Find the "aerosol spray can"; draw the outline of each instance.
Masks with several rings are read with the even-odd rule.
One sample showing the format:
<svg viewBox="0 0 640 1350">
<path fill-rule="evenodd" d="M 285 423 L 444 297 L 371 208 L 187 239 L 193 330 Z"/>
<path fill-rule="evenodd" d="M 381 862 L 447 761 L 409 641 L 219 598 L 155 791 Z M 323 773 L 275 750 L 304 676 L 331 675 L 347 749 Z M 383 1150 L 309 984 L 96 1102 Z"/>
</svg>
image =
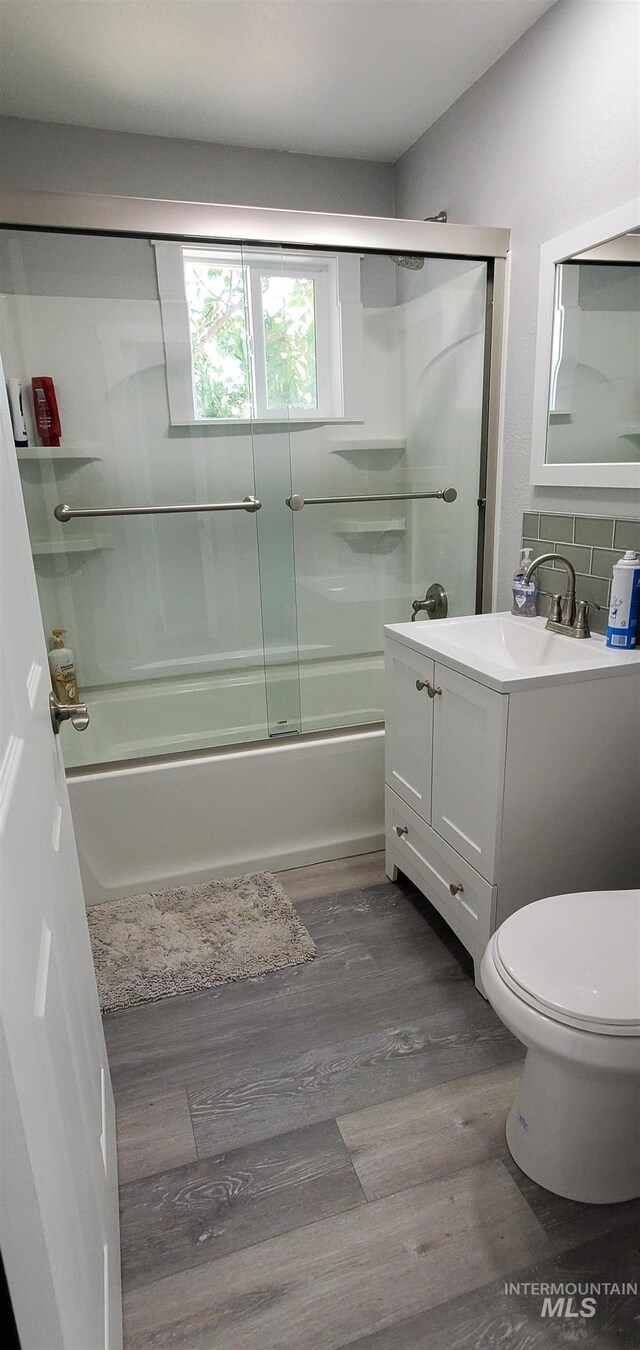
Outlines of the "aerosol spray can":
<svg viewBox="0 0 640 1350">
<path fill-rule="evenodd" d="M 606 642 L 606 646 L 617 649 L 630 649 L 636 647 L 638 620 L 640 612 L 640 559 L 635 551 L 627 550 L 623 558 L 613 567 L 613 576 Z"/>
</svg>

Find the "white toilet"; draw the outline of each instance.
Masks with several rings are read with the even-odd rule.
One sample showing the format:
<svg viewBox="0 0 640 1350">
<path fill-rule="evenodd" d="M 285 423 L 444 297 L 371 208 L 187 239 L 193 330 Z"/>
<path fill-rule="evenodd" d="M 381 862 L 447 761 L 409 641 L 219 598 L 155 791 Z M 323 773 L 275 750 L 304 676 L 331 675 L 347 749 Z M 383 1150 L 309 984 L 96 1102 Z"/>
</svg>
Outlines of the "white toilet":
<svg viewBox="0 0 640 1350">
<path fill-rule="evenodd" d="M 509 917 L 492 936 L 482 959 L 481 973 L 486 994 L 500 1019 L 528 1049 L 523 1071 L 506 1126 L 508 1147 L 515 1161 L 528 1176 L 554 1193 L 574 1200 L 599 1203 L 619 1202 L 640 1196 L 640 889 L 623 891 L 601 891 L 554 896 L 531 903 Z"/>
</svg>

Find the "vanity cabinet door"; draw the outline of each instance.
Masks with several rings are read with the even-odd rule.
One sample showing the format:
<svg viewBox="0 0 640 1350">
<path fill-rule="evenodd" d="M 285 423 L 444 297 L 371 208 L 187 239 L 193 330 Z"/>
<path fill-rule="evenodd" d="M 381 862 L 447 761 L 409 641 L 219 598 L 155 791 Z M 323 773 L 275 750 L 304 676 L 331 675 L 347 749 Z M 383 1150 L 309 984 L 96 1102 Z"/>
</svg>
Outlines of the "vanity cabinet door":
<svg viewBox="0 0 640 1350">
<path fill-rule="evenodd" d="M 501 823 L 506 746 L 508 695 L 498 693 L 440 664 L 435 665 L 435 685 L 441 691 L 434 699 L 432 824 L 434 829 L 489 882 L 494 882 Z"/>
<path fill-rule="evenodd" d="M 387 644 L 385 667 L 386 693 L 385 777 L 388 785 L 429 824 L 431 817 L 431 791 L 433 700 L 428 697 L 426 684 L 434 685 L 434 661 L 394 641 Z"/>
</svg>

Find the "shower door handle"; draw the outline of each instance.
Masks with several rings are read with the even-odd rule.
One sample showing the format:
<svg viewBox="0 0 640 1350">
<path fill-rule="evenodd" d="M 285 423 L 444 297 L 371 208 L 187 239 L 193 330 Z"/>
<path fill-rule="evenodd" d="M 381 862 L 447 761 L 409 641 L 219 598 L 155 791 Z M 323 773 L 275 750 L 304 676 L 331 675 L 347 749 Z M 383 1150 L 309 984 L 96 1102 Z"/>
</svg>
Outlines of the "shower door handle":
<svg viewBox="0 0 640 1350">
<path fill-rule="evenodd" d="M 142 515 L 197 513 L 202 512 L 241 511 L 252 513 L 261 510 L 262 502 L 254 496 L 247 496 L 241 501 L 210 503 L 192 503 L 172 505 L 103 508 L 97 509 L 75 509 L 64 503 L 57 504 L 53 511 L 54 517 L 62 524 L 74 518 L 119 517 Z"/>
<path fill-rule="evenodd" d="M 423 492 L 362 495 L 352 495 L 306 498 L 295 492 L 284 500 L 292 511 L 300 511 L 306 506 L 330 504 L 378 502 L 429 499 L 438 499 L 450 504 L 457 499 L 457 492 L 455 488 L 449 487 L 443 490 Z"/>
</svg>

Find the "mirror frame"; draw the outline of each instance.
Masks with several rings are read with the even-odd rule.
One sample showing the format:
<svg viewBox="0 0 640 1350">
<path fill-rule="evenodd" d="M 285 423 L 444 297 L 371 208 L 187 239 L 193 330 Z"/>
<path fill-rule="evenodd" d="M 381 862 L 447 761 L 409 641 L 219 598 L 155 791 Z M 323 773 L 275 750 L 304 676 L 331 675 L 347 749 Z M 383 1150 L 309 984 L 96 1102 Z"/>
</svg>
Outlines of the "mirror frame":
<svg viewBox="0 0 640 1350">
<path fill-rule="evenodd" d="M 617 487 L 640 489 L 640 463 L 618 462 L 547 464 L 546 459 L 548 411 L 556 265 L 640 226 L 640 199 L 634 199 L 615 210 L 543 244 L 540 251 L 539 289 L 533 407 L 530 484 L 541 486 Z"/>
</svg>

